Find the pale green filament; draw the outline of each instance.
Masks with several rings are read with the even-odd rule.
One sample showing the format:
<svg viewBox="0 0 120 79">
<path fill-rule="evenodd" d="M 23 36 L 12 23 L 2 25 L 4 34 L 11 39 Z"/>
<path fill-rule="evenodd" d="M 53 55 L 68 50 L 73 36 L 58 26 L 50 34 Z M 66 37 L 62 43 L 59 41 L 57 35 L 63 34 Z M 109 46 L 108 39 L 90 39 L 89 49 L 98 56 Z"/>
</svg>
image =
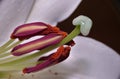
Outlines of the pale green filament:
<svg viewBox="0 0 120 79">
<path fill-rule="evenodd" d="M 0 47 L 0 51 L 5 49 L 7 47 L 16 40 L 14 39 L 10 39 L 10 40 Z"/>
<path fill-rule="evenodd" d="M 20 75 L 18 71 L 0 71 L 0 79 L 12 79 L 14 75 L 15 76 L 18 78 Z"/>
<path fill-rule="evenodd" d="M 10 78 L 8 77 L 10 77 L 10 73 L 6 72 L 0 72 L 0 79 Z"/>
<path fill-rule="evenodd" d="M 9 52 L 5 52 L 1 54 L 0 53 L 0 58 L 1 58 L 11 55 L 11 53 Z"/>
<path fill-rule="evenodd" d="M 23 41 L 18 41 L 16 42 L 11 45 L 10 44 L 9 42 L 9 44 L 10 46 L 7 46 L 5 49 L 5 47 L 0 50 L 0 54 L 3 53 L 7 52 L 9 50 L 22 42 Z M 12 42 L 11 41 L 11 43 L 12 43 Z"/>
</svg>

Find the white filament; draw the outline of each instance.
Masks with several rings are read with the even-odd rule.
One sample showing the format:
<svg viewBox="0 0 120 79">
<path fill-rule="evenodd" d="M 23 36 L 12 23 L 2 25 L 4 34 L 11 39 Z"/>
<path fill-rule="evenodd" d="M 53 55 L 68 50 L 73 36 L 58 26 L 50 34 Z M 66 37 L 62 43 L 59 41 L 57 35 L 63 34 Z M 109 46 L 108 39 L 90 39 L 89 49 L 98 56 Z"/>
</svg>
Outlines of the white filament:
<svg viewBox="0 0 120 79">
<path fill-rule="evenodd" d="M 78 26 L 76 25 L 80 25 L 81 26 L 80 30 L 81 32 L 84 36 L 88 35 L 92 26 L 92 21 L 89 17 L 82 15 L 81 15 L 77 17 L 73 20 L 72 24 L 73 22 L 73 25 Z"/>
</svg>

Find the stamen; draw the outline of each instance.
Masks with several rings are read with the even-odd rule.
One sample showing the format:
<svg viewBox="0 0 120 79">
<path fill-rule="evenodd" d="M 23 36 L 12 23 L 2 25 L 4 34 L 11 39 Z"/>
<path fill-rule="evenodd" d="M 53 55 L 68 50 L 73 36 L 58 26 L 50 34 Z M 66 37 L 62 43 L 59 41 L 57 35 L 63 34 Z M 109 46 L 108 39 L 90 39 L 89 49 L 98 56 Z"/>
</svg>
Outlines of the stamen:
<svg viewBox="0 0 120 79">
<path fill-rule="evenodd" d="M 19 26 L 12 34 L 11 37 L 12 39 L 5 44 L 1 47 L 0 48 L 0 57 L 1 57 L 0 61 L 0 74 L 4 74 L 2 75 L 0 75 L 0 79 L 3 75 L 3 77 L 9 76 L 7 75 L 11 73 L 7 73 L 8 72 L 15 71 L 19 71 L 23 69 L 24 69 L 23 72 L 25 73 L 29 73 L 38 71 L 50 66 L 54 65 L 61 62 L 66 59 L 69 55 L 71 47 L 75 44 L 73 40 L 72 39 L 78 35 L 80 34 L 80 28 L 82 24 L 80 24 L 76 25 L 75 29 L 69 34 L 66 34 L 68 33 L 62 31 L 58 28 L 57 27 L 53 27 L 47 24 L 39 22 L 35 22 L 37 23 L 31 23 Z M 17 39 L 22 40 L 27 39 L 31 37 L 36 36 L 37 35 L 44 35 L 44 37 L 38 39 L 27 43 L 21 44 L 21 41 L 14 42 L 16 37 Z M 50 56 L 45 57 L 41 57 L 40 59 L 33 62 L 29 62 L 32 60 L 37 59 L 42 55 L 58 47 L 60 48 L 55 53 L 48 55 Z M 36 52 L 35 52 L 31 54 L 26 54 L 31 52 L 35 50 L 41 50 Z M 10 54 L 9 51 L 12 50 L 12 54 L 16 55 L 17 57 L 14 56 Z M 89 28 L 85 34 L 87 34 L 90 28 Z M 25 54 L 27 55 L 20 56 L 18 56 L 23 54 Z M 6 71 L 6 73 L 1 73 L 1 72 Z M 65 45 L 66 47 L 62 46 Z M 88 26 L 90 25 L 88 24 L 87 24 Z M 9 56 L 8 57 L 8 58 L 5 57 Z M 86 28 L 85 26 L 85 28 L 84 31 Z M 29 29 L 28 27 L 29 25 Z M 18 45 L 19 43 L 20 45 Z"/>
<path fill-rule="evenodd" d="M 72 40 L 72 39 L 78 35 L 79 35 L 80 31 L 80 26 L 76 26 L 76 28 L 68 35 L 58 44 L 50 46 L 41 50 L 41 51 L 36 52 L 30 55 L 29 55 L 22 57 L 17 57 L 17 60 L 16 57 L 13 57 L 12 60 L 14 61 L 7 62 L 2 64 L 9 65 L 16 64 L 25 62 L 26 61 L 33 60 L 33 59 L 38 57 L 56 48 L 67 43 Z"/>
<path fill-rule="evenodd" d="M 45 58 L 47 59 L 42 62 L 37 64 L 36 66 L 23 69 L 23 73 L 29 73 L 38 71 L 50 66 L 54 65 L 58 63 L 59 63 L 64 60 L 69 56 L 70 48 L 71 47 L 65 47 L 61 46 L 57 51 L 57 52 L 50 55 Z M 43 60 L 43 59 L 42 58 L 42 60 Z"/>
<path fill-rule="evenodd" d="M 14 31 L 11 36 L 12 39 L 19 38 L 19 40 L 22 40 L 27 39 L 33 36 L 37 35 L 41 32 L 48 28 L 48 25 L 44 23 L 40 22 L 34 22 L 36 23 L 31 23 L 18 26 Z"/>
<path fill-rule="evenodd" d="M 46 36 L 36 40 L 23 44 L 17 46 L 12 50 L 12 54 L 16 56 L 17 56 L 31 52 L 35 50 L 40 50 L 49 46 L 52 45 L 59 43 L 63 38 L 60 34 L 51 33 L 53 34 L 46 35 Z"/>
</svg>

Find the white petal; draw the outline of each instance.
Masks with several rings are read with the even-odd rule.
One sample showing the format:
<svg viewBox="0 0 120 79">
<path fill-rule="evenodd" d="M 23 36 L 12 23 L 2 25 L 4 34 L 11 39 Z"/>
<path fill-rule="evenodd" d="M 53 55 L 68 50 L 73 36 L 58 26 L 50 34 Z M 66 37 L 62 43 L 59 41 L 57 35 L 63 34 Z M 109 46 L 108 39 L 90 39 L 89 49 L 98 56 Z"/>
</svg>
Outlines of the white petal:
<svg viewBox="0 0 120 79">
<path fill-rule="evenodd" d="M 34 2 L 34 0 L 1 0 L 0 3 L 0 45 L 4 42 L 8 40 L 10 35 L 10 34 L 17 25 L 23 24 L 27 17 L 31 9 Z"/>
<path fill-rule="evenodd" d="M 42 21 L 50 24 L 55 25 L 59 22 L 65 19 L 71 15 L 72 13 L 77 7 L 81 1 L 82 0 L 60 0 L 62 1 L 54 0 L 50 1 L 52 0 L 14 0 L 8 1 L 10 0 L 4 0 L 4 1 L 2 0 L 0 6 L 1 15 L 0 16 L 1 17 L 0 20 L 0 44 L 1 44 L 8 40 L 9 38 L 10 33 L 11 33 L 16 26 L 22 24 L 27 20 L 29 20 L 26 22 Z"/>
<path fill-rule="evenodd" d="M 69 58 L 63 62 L 57 65 L 44 70 L 33 74 L 32 75 L 22 76 L 20 78 L 16 77 L 15 79 L 47 79 L 118 79 L 118 78 L 120 75 L 120 56 L 113 50 L 107 46 L 102 43 L 97 41 L 90 38 L 87 38 L 79 36 L 74 39 L 76 43 L 76 44 L 72 49 L 71 54 Z M 55 73 L 58 73 L 56 76 Z"/>
<path fill-rule="evenodd" d="M 57 0 L 51 0 L 53 1 L 49 0 L 36 0 L 36 2 L 30 15 L 28 19 L 28 22 L 41 21 L 46 22 L 50 24 L 55 25 L 59 22 L 65 19 L 70 16 L 77 7 L 81 1 L 82 0 L 59 0 L 61 1 Z"/>
</svg>

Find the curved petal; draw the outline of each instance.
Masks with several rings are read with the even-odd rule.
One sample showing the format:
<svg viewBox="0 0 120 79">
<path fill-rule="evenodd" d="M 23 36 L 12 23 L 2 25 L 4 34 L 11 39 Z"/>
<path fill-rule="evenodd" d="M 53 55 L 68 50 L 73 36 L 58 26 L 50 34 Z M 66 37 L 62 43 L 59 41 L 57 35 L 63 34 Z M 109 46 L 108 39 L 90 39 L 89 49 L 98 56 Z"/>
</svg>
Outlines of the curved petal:
<svg viewBox="0 0 120 79">
<path fill-rule="evenodd" d="M 61 1 L 55 0 L 50 1 L 52 0 L 36 0 L 36 2 L 30 15 L 27 22 L 30 22 L 43 21 L 53 25 L 55 25 L 59 22 L 69 17 L 77 7 L 81 1 L 82 0 L 59 0 Z"/>
<path fill-rule="evenodd" d="M 55 66 L 49 68 L 45 70 L 35 73 L 31 75 L 27 75 L 25 76 L 23 75 L 18 78 L 18 75 L 15 79 L 33 79 L 31 78 L 38 79 L 56 79 L 118 79 L 118 78 L 120 74 L 120 56 L 113 50 L 107 46 L 102 43 L 97 41 L 90 38 L 87 38 L 79 36 L 74 39 L 76 43 L 72 50 L 69 58 L 63 62 Z"/>
<path fill-rule="evenodd" d="M 9 0 L 11 1 L 7 0 L 0 0 L 0 44 L 1 44 L 9 39 L 10 35 L 10 34 L 14 28 L 18 25 L 23 24 L 27 17 L 32 7 L 35 0 Z M 29 1 L 29 6 L 28 4 Z"/>
<path fill-rule="evenodd" d="M 81 1 L 82 0 L 61 0 L 60 2 L 57 0 L 51 0 L 53 1 L 49 0 L 14 0 L 8 1 L 10 0 L 4 0 L 4 1 L 2 0 L 0 3 L 1 4 L 0 7 L 1 14 L 0 17 L 1 17 L 0 20 L 0 44 L 1 44 L 9 38 L 9 35 L 14 28 L 15 27 L 22 24 L 27 21 L 28 22 L 34 22 L 39 21 L 40 23 L 40 21 L 44 22 L 54 25 L 56 25 L 58 21 L 59 22 L 65 19 L 70 16 L 77 7 Z M 8 28 L 5 28 L 6 27 Z"/>
</svg>

